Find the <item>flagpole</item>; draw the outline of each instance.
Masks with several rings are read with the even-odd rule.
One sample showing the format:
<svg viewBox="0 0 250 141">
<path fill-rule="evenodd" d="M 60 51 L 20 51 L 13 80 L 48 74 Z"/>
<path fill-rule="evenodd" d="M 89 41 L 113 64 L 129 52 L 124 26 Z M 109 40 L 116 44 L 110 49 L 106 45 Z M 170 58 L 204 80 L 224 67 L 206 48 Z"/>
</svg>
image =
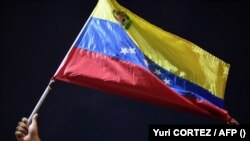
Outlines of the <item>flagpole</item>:
<svg viewBox="0 0 250 141">
<path fill-rule="evenodd" d="M 32 118 L 35 113 L 37 113 L 43 102 L 51 90 L 52 88 L 52 84 L 56 83 L 55 82 L 55 80 L 50 80 L 50 81 L 48 85 L 44 91 L 41 97 L 36 105 L 28 119 L 28 123 L 31 123 Z"/>
</svg>

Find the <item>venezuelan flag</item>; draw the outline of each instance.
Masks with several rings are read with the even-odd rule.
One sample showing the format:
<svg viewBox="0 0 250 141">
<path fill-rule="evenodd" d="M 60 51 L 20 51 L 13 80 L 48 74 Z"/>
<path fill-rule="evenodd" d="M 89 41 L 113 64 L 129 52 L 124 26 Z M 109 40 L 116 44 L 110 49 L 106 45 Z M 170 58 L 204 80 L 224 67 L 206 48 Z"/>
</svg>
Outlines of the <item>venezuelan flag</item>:
<svg viewBox="0 0 250 141">
<path fill-rule="evenodd" d="M 151 24 L 120 5 L 114 0 L 99 0 L 99 1 L 62 63 L 52 79 L 54 79 L 92 88 L 135 99 L 200 114 L 211 117 L 227 121 L 231 119 L 227 111 L 223 109 L 223 101 L 225 88 L 229 69 L 229 65 L 196 45 L 184 39 L 163 30 Z"/>
</svg>

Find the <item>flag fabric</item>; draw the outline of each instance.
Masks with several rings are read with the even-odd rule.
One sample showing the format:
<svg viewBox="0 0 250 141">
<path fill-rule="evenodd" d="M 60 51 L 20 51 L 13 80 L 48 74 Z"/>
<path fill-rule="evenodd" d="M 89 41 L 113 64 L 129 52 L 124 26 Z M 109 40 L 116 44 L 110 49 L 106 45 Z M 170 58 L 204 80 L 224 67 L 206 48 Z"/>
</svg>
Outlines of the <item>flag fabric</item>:
<svg viewBox="0 0 250 141">
<path fill-rule="evenodd" d="M 182 38 L 161 29 L 151 24 L 117 3 L 115 0 L 99 0 L 95 8 L 58 69 L 52 79 L 59 80 L 87 87 L 147 102 L 195 113 L 225 121 L 230 121 L 231 117 L 225 109 L 223 102 L 226 83 L 230 65 L 216 57 L 194 44 Z"/>
</svg>

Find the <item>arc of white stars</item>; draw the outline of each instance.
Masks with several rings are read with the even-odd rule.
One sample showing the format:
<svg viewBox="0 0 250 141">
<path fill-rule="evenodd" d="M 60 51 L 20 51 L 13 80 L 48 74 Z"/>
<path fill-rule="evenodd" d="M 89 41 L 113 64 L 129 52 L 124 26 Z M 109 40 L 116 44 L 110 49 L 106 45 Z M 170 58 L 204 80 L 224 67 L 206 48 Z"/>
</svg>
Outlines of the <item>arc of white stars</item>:
<svg viewBox="0 0 250 141">
<path fill-rule="evenodd" d="M 154 73 L 158 75 L 158 77 L 161 73 L 160 69 L 155 69 Z"/>
<path fill-rule="evenodd" d="M 129 51 L 127 48 L 123 48 L 122 46 L 120 53 L 123 53 L 125 55 L 130 52 Z"/>
</svg>

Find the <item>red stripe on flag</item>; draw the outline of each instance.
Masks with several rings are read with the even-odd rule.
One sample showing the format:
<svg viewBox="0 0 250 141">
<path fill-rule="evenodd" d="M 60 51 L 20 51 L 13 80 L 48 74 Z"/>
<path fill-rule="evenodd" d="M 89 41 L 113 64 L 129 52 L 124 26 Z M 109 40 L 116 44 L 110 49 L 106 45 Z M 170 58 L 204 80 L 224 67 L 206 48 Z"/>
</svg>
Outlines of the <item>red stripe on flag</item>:
<svg viewBox="0 0 250 141">
<path fill-rule="evenodd" d="M 177 93 L 167 86 L 150 72 L 139 66 L 128 62 L 123 61 L 101 54 L 100 54 L 75 47 L 73 47 L 66 59 L 59 70 L 57 72 L 54 77 L 54 79 L 64 81 L 82 86 L 84 86 L 127 97 L 142 101 L 153 103 L 158 105 L 170 107 L 184 111 L 195 112 L 203 115 L 208 116 L 226 121 L 229 121 L 231 118 L 226 111 L 208 102 L 184 97 Z"/>
</svg>

